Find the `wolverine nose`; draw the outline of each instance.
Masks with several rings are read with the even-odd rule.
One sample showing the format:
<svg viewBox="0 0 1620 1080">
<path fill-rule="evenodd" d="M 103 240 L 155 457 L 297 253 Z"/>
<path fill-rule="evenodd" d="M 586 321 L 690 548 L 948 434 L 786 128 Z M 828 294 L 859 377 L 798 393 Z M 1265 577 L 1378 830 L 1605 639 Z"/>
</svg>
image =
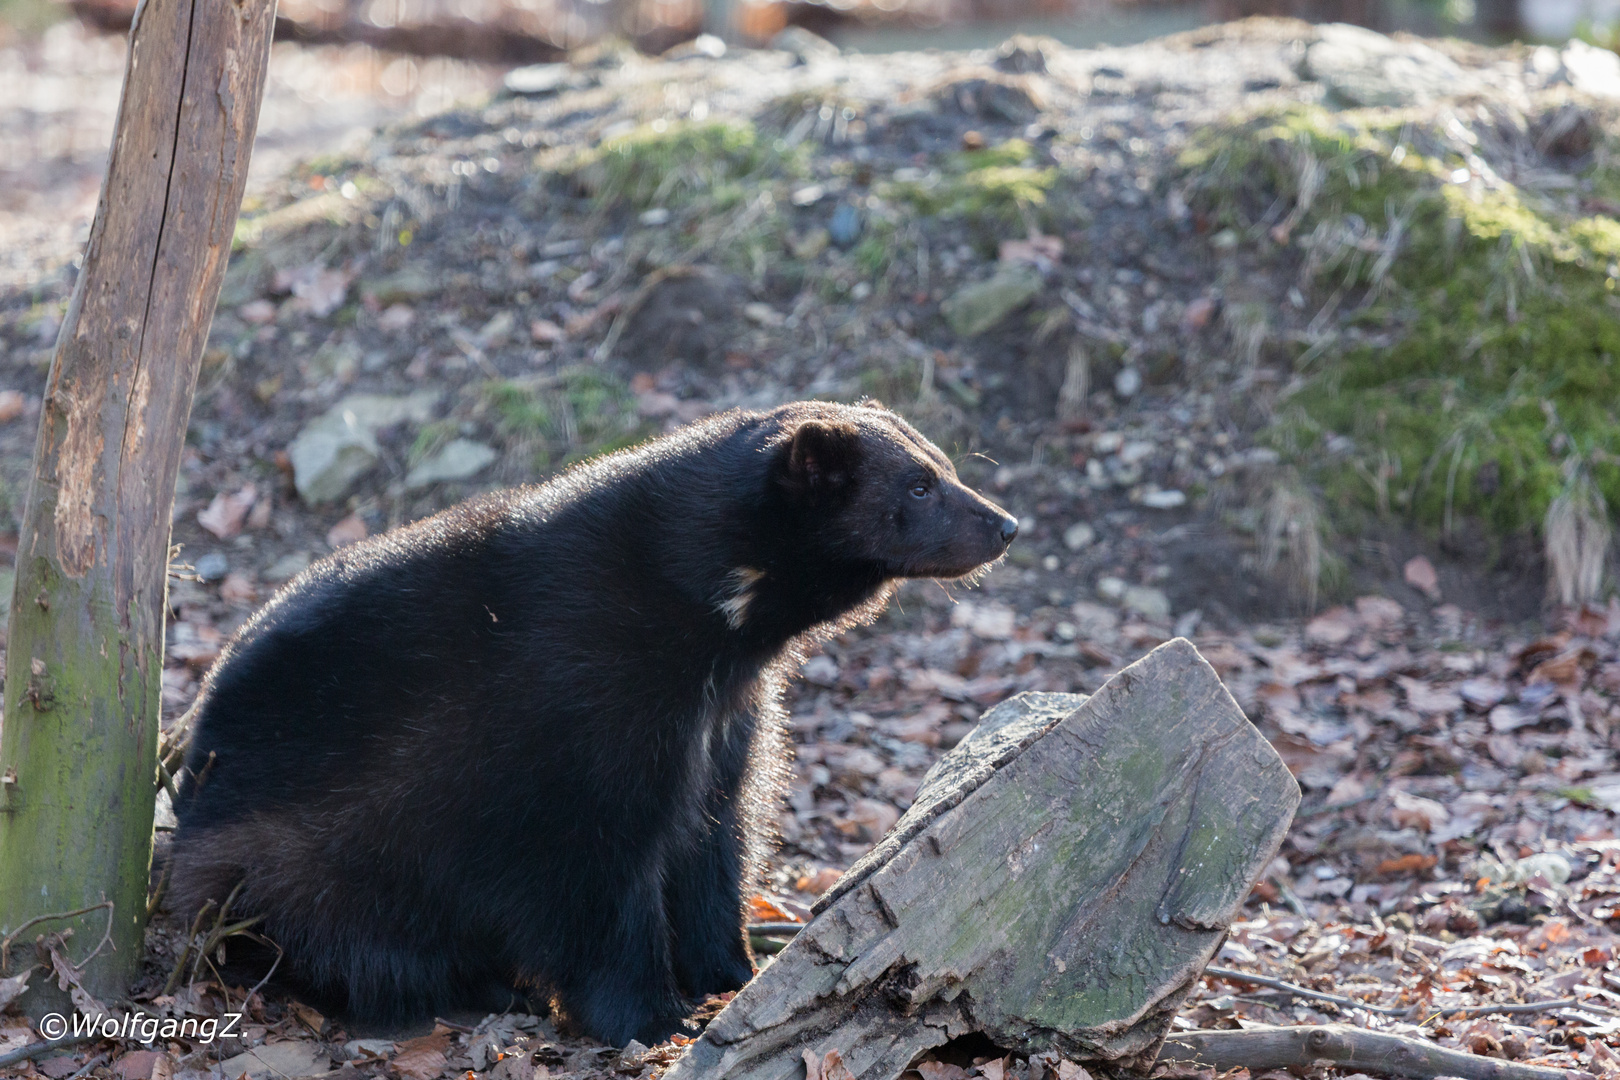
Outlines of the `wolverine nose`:
<svg viewBox="0 0 1620 1080">
<path fill-rule="evenodd" d="M 1002 518 L 999 527 L 999 532 L 1004 545 L 1009 545 L 1016 536 L 1019 530 L 1019 524 L 1017 519 L 1009 515 Z"/>
</svg>

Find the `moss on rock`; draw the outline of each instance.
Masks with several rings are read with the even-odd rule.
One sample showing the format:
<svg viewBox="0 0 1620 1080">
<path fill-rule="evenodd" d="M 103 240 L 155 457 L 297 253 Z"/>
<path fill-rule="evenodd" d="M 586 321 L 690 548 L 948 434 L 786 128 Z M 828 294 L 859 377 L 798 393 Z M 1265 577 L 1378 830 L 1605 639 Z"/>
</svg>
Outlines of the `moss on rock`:
<svg viewBox="0 0 1620 1080">
<path fill-rule="evenodd" d="M 1453 112 L 1373 109 L 1332 113 L 1312 106 L 1253 117 L 1205 133 L 1181 158 L 1199 206 L 1220 224 L 1299 260 L 1301 276 L 1328 313 L 1302 340 L 1295 366 L 1305 377 L 1279 407 L 1269 437 L 1324 487 L 1330 505 L 1405 512 L 1422 524 L 1449 529 L 1458 515 L 1472 515 L 1502 530 L 1539 529 L 1553 500 L 1578 477 L 1590 477 L 1610 506 L 1620 504 L 1620 296 L 1620 224 L 1591 210 L 1590 192 L 1607 184 L 1612 126 L 1592 120 L 1605 139 L 1577 159 L 1549 157 L 1536 143 L 1536 121 L 1479 110 L 1476 131 Z"/>
</svg>

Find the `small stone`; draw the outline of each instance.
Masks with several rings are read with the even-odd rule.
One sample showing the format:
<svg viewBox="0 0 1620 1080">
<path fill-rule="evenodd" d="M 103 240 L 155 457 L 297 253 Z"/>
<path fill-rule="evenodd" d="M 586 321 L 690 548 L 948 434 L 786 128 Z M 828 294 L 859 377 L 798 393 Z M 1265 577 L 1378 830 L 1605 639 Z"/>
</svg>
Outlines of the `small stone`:
<svg viewBox="0 0 1620 1080">
<path fill-rule="evenodd" d="M 1095 539 L 1095 530 L 1089 524 L 1082 522 L 1071 526 L 1063 532 L 1063 543 L 1070 551 L 1079 551 L 1091 545 Z"/>
<path fill-rule="evenodd" d="M 826 187 L 821 184 L 810 184 L 797 189 L 791 193 L 790 200 L 793 206 L 803 207 L 812 205 L 821 200 L 826 195 Z"/>
<path fill-rule="evenodd" d="M 349 395 L 303 429 L 286 450 L 294 468 L 295 485 L 301 498 L 312 505 L 334 501 L 347 494 L 354 482 L 377 462 L 380 451 L 374 434 L 378 429 L 402 422 L 423 423 L 430 419 L 439 398 L 438 392 L 424 391 L 404 397 L 363 394 Z"/>
<path fill-rule="evenodd" d="M 311 563 L 311 555 L 307 552 L 293 552 L 279 558 L 261 574 L 265 581 L 278 584 L 289 580 L 305 569 Z"/>
<path fill-rule="evenodd" d="M 1140 391 L 1143 381 L 1140 371 L 1131 365 L 1121 368 L 1116 374 L 1114 380 L 1115 393 L 1123 399 L 1128 399 L 1134 396 Z"/>
<path fill-rule="evenodd" d="M 1099 596 L 1113 602 L 1118 602 L 1124 597 L 1129 586 L 1124 580 L 1113 576 L 1105 576 L 1098 579 L 1096 590 Z"/>
<path fill-rule="evenodd" d="M 1136 613 L 1153 622 L 1167 622 L 1171 615 L 1171 606 L 1168 598 L 1164 592 L 1156 588 L 1148 586 L 1128 586 L 1125 591 L 1122 600 L 1122 606 L 1128 611 Z"/>
<path fill-rule="evenodd" d="M 530 325 L 530 336 L 535 342 L 543 344 L 554 344 L 565 340 L 566 336 L 564 329 L 552 320 L 542 318 L 533 320 Z"/>
<path fill-rule="evenodd" d="M 1031 301 L 1042 290 L 1043 280 L 1038 270 L 1029 264 L 1016 263 L 1002 266 L 989 280 L 965 286 L 944 302 L 941 309 L 954 332 L 963 337 L 974 337 L 992 328 L 1014 311 Z"/>
<path fill-rule="evenodd" d="M 951 626 L 968 629 L 976 637 L 987 640 L 1006 640 L 1012 637 L 1016 624 L 1016 615 L 1013 609 L 1005 605 L 994 603 L 977 603 L 962 601 L 951 611 Z"/>
<path fill-rule="evenodd" d="M 199 557 L 193 566 L 197 574 L 204 582 L 211 582 L 223 579 L 229 571 L 228 558 L 221 552 L 211 552 Z"/>
<path fill-rule="evenodd" d="M 434 296 L 441 290 L 443 283 L 429 267 L 411 264 L 394 273 L 362 285 L 362 293 L 384 307 L 396 303 L 410 303 Z"/>
<path fill-rule="evenodd" d="M 331 1060 L 318 1044 L 306 1040 L 274 1043 L 268 1043 L 221 1062 L 219 1068 L 221 1074 L 234 1080 L 244 1076 L 249 1080 L 265 1080 L 282 1077 L 305 1077 L 327 1072 Z"/>
<path fill-rule="evenodd" d="M 484 348 L 498 347 L 508 341 L 516 324 L 515 316 L 509 311 L 503 310 L 492 316 L 476 334 L 477 343 Z"/>
<path fill-rule="evenodd" d="M 563 62 L 532 65 L 515 69 L 505 75 L 504 86 L 508 92 L 516 95 L 536 97 L 551 95 L 566 87 L 572 72 L 571 65 Z"/>
<path fill-rule="evenodd" d="M 829 236 L 833 244 L 842 249 L 847 249 L 853 246 L 863 231 L 864 223 L 860 211 L 852 204 L 846 202 L 838 204 L 827 226 Z"/>
<path fill-rule="evenodd" d="M 639 216 L 639 220 L 642 225 L 652 227 L 662 226 L 671 220 L 672 214 L 667 208 L 656 207 L 645 211 Z"/>
<path fill-rule="evenodd" d="M 782 326 L 787 318 L 766 303 L 760 302 L 750 302 L 743 307 L 743 315 L 760 326 L 773 328 Z"/>
<path fill-rule="evenodd" d="M 1479 89 L 1479 81 L 1433 47 L 1414 41 L 1397 41 L 1369 29 L 1346 24 L 1330 24 L 1318 28 L 1319 40 L 1307 47 L 1304 64 L 1307 76 L 1322 83 L 1337 96 L 1352 105 L 1402 107 L 1469 93 Z"/>
<path fill-rule="evenodd" d="M 1182 491 L 1173 489 L 1145 491 L 1140 498 L 1141 505 L 1154 509 L 1171 509 L 1183 506 L 1186 502 L 1186 496 Z"/>
<path fill-rule="evenodd" d="M 1182 332 L 1189 335 L 1202 330 L 1209 325 L 1216 312 L 1219 303 L 1212 297 L 1204 296 L 1195 299 L 1188 303 L 1183 311 L 1180 323 Z"/>
<path fill-rule="evenodd" d="M 1561 66 L 1559 80 L 1567 83 L 1578 92 L 1605 98 L 1620 98 L 1620 55 L 1607 49 L 1598 48 L 1580 40 L 1571 40 L 1560 55 Z"/>
<path fill-rule="evenodd" d="M 442 482 L 464 480 L 475 475 L 497 459 L 498 453 L 488 445 L 459 437 L 413 467 L 405 477 L 406 490 L 415 490 Z"/>
<path fill-rule="evenodd" d="M 8 423 L 22 414 L 26 406 L 26 397 L 20 392 L 13 390 L 0 391 L 0 424 Z"/>
<path fill-rule="evenodd" d="M 837 684 L 839 669 L 835 660 L 823 654 L 818 654 L 805 662 L 801 670 L 803 676 L 808 683 L 830 689 Z"/>
</svg>

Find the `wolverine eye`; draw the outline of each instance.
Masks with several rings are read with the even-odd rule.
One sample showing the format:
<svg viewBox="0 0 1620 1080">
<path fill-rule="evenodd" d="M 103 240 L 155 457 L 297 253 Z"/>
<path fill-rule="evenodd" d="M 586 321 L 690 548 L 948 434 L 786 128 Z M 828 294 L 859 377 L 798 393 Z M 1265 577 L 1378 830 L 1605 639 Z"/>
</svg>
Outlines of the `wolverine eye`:
<svg viewBox="0 0 1620 1080">
<path fill-rule="evenodd" d="M 927 483 L 918 483 L 911 488 L 910 493 L 915 497 L 920 499 L 927 497 L 931 489 Z"/>
</svg>

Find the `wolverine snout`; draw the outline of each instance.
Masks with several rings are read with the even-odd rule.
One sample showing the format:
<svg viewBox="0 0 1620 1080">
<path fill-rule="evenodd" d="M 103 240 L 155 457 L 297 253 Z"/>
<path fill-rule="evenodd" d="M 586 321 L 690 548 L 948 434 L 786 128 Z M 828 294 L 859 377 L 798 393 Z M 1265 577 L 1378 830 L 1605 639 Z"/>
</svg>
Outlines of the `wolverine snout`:
<svg viewBox="0 0 1620 1080">
<path fill-rule="evenodd" d="M 999 534 L 1004 545 L 1009 547 L 1019 530 L 1019 524 L 1016 518 L 1009 515 L 1004 515 L 999 524 Z"/>
</svg>

